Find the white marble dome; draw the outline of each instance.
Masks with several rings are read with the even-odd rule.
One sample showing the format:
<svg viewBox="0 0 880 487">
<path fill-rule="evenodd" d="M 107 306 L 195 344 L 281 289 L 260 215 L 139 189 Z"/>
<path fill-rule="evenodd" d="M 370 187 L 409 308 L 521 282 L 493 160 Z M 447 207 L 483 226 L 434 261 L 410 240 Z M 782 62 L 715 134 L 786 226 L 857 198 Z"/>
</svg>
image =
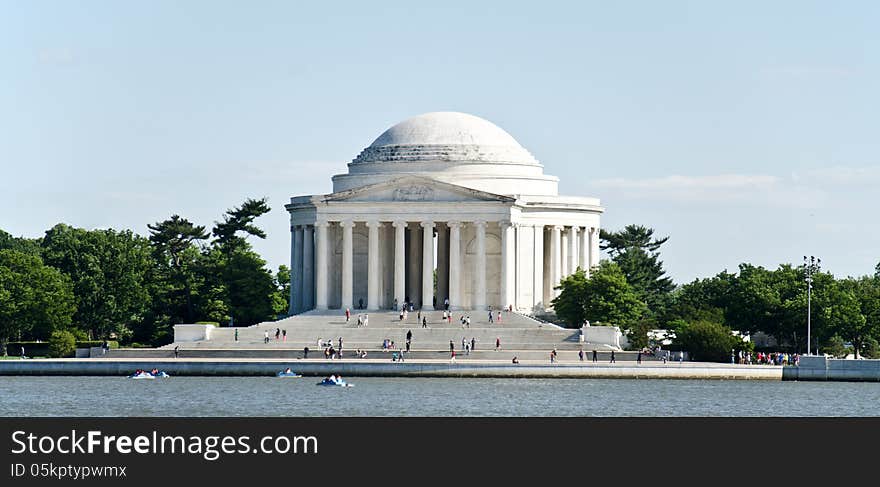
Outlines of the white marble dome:
<svg viewBox="0 0 880 487">
<path fill-rule="evenodd" d="M 539 166 L 538 161 L 510 135 L 505 131 L 487 120 L 468 114 L 457 112 L 432 112 L 413 117 L 396 124 L 384 132 L 352 161 L 353 164 L 363 164 L 387 162 L 422 162 L 430 160 L 469 163 L 506 163 Z"/>
<path fill-rule="evenodd" d="M 519 146 L 516 140 L 505 131 L 489 121 L 469 114 L 457 112 L 431 112 L 407 119 L 389 128 L 372 143 L 370 147 L 394 145 L 440 144 L 463 145 Z"/>
<path fill-rule="evenodd" d="M 473 115 L 457 112 L 430 112 L 407 119 L 394 125 L 386 130 L 348 164 L 348 173 L 334 176 L 334 192 L 379 182 L 404 175 L 419 175 L 498 194 L 535 194 L 556 195 L 558 178 L 543 174 L 543 167 L 535 157 L 504 130 L 489 121 Z"/>
</svg>

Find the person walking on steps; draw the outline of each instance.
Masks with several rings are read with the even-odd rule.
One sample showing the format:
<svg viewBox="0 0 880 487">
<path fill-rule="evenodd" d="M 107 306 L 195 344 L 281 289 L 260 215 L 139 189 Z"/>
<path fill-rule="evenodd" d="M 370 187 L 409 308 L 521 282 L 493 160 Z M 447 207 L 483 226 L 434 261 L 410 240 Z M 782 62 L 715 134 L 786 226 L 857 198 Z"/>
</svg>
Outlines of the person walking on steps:
<svg viewBox="0 0 880 487">
<path fill-rule="evenodd" d="M 592 362 L 597 362 L 597 351 L 594 349 L 592 352 Z"/>
<path fill-rule="evenodd" d="M 496 337 L 496 340 L 495 351 L 499 351 L 501 347 L 500 337 Z"/>
<path fill-rule="evenodd" d="M 613 349 L 611 352 L 610 363 L 615 363 L 615 354 Z"/>
</svg>

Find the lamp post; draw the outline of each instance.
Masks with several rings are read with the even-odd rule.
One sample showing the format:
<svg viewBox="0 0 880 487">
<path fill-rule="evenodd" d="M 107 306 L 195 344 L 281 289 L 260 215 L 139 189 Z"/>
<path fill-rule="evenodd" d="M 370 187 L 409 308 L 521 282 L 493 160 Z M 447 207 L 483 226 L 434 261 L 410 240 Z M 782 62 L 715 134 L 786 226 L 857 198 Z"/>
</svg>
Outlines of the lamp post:
<svg viewBox="0 0 880 487">
<path fill-rule="evenodd" d="M 805 282 L 807 283 L 808 291 L 808 301 L 807 324 L 807 355 L 811 355 L 811 293 L 813 278 L 813 274 L 818 273 L 820 270 L 821 259 L 817 259 L 814 255 L 809 257 L 804 256 L 804 260 Z"/>
</svg>

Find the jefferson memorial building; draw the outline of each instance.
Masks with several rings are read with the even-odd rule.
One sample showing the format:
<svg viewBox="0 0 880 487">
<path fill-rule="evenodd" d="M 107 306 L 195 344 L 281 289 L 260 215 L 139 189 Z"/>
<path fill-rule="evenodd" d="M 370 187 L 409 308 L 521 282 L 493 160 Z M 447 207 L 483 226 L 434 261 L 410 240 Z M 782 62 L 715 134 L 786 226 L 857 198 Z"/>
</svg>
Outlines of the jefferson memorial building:
<svg viewBox="0 0 880 487">
<path fill-rule="evenodd" d="M 415 308 L 440 309 L 448 298 L 450 309 L 512 308 L 528 314 L 544 312 L 558 293 L 553 286 L 580 267 L 588 270 L 599 261 L 599 228 L 602 209 L 598 198 L 558 195 L 558 178 L 543 173 L 543 165 L 503 129 L 479 117 L 457 112 L 432 112 L 413 117 L 390 127 L 348 164 L 348 173 L 333 176 L 332 194 L 296 196 L 285 207 L 290 214 L 291 244 L 291 314 L 335 308 L 391 309 L 413 301 Z"/>
</svg>

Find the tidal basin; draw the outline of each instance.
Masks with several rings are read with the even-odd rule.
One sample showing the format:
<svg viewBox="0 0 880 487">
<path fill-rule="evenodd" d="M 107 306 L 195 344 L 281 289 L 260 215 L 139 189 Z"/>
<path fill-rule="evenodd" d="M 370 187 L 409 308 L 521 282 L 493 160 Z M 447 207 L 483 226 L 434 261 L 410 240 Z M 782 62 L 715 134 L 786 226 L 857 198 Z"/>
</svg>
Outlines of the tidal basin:
<svg viewBox="0 0 880 487">
<path fill-rule="evenodd" d="M 673 380 L 443 378 L 353 377 L 348 380 L 356 387 L 346 388 L 316 387 L 317 377 L 289 379 L 269 377 L 178 377 L 149 381 L 103 376 L 84 377 L 0 376 L 0 416 L 106 416 L 110 417 L 263 416 L 309 417 L 314 416 L 634 416 L 647 417 L 694 416 L 808 417 L 880 416 L 880 382 L 816 382 L 732 380 Z"/>
</svg>

